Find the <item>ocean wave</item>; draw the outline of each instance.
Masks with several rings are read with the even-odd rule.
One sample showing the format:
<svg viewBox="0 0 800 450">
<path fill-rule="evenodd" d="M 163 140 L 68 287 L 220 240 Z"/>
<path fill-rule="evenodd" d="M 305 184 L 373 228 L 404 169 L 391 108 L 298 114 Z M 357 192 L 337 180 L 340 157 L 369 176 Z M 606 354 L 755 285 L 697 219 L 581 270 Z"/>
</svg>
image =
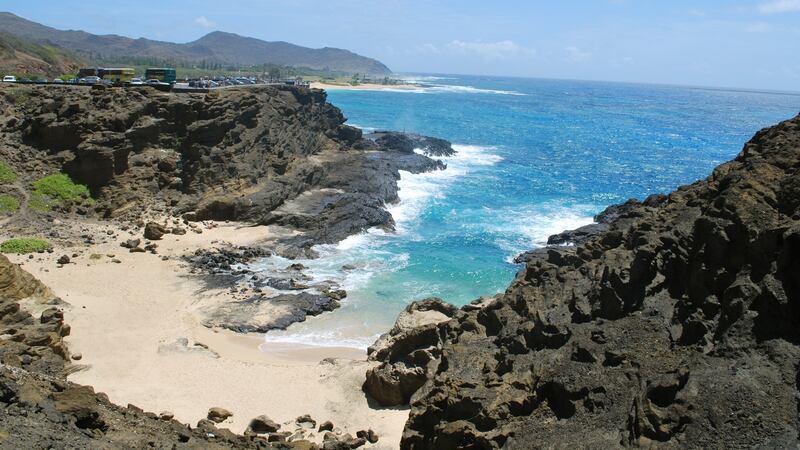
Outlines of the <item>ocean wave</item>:
<svg viewBox="0 0 800 450">
<path fill-rule="evenodd" d="M 565 205 L 546 203 L 543 204 L 532 205 L 522 209 L 506 209 L 491 212 L 490 217 L 502 217 L 506 219 L 501 223 L 487 228 L 497 236 L 495 243 L 507 253 L 506 261 L 511 263 L 517 255 L 532 248 L 538 248 L 547 245 L 547 239 L 552 235 L 593 223 L 593 213 L 596 209 L 596 205 Z"/>
<path fill-rule="evenodd" d="M 467 86 L 440 84 L 432 84 L 429 86 L 425 87 L 425 91 L 432 92 L 457 93 L 491 94 L 519 96 L 527 96 L 527 94 L 516 91 L 485 89 Z"/>
<path fill-rule="evenodd" d="M 439 158 L 448 165 L 445 170 L 441 170 L 417 174 L 401 171 L 398 182 L 400 202 L 387 206 L 387 210 L 391 213 L 396 225 L 396 231 L 400 233 L 407 232 L 413 223 L 420 215 L 431 199 L 444 198 L 446 186 L 454 180 L 467 174 L 476 166 L 490 166 L 502 161 L 502 157 L 491 152 L 495 147 L 456 144 L 452 146 L 456 153 L 452 156 Z M 416 152 L 423 153 L 417 148 Z"/>
</svg>

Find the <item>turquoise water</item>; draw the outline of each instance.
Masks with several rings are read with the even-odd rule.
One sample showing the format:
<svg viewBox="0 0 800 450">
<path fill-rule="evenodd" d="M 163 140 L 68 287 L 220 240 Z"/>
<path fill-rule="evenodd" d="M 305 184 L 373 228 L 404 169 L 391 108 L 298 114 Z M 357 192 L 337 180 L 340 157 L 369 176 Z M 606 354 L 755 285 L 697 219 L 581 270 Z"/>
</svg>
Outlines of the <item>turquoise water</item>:
<svg viewBox="0 0 800 450">
<path fill-rule="evenodd" d="M 301 262 L 309 266 L 318 280 L 336 279 L 349 291 L 341 309 L 291 327 L 287 332 L 269 333 L 267 340 L 365 347 L 390 327 L 399 311 L 411 301 L 435 295 L 458 305 L 482 296 L 504 291 L 520 267 L 509 262 L 516 254 L 544 243 L 549 235 L 591 222 L 592 216 L 610 204 L 658 192 L 667 192 L 708 175 L 715 166 L 734 157 L 757 130 L 800 113 L 800 95 L 645 85 L 569 81 L 455 76 L 414 78 L 428 87 L 413 91 L 330 91 L 328 100 L 343 110 L 350 124 L 366 129 L 404 130 L 445 138 L 456 144 L 459 154 L 447 160 L 448 170 L 422 175 L 402 174 L 399 205 L 388 205 L 398 225 L 395 235 L 374 230 L 348 239 L 338 245 L 320 247 L 322 259 Z M 284 267 L 290 262 L 273 257 L 258 264 L 261 268 Z M 357 270 L 341 270 L 343 264 L 354 264 Z"/>
</svg>

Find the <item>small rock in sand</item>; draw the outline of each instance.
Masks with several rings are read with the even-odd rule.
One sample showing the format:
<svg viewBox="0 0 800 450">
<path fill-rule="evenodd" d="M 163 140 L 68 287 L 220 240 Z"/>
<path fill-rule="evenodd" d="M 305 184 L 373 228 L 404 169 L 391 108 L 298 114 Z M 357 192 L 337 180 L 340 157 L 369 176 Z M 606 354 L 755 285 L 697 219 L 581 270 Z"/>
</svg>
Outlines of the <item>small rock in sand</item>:
<svg viewBox="0 0 800 450">
<path fill-rule="evenodd" d="M 333 423 L 330 421 L 325 421 L 320 425 L 318 430 L 319 432 L 326 431 L 332 431 L 334 427 Z"/>
<path fill-rule="evenodd" d="M 82 359 L 82 354 L 80 353 L 75 353 L 71 355 L 71 357 L 72 359 L 77 361 Z"/>
<path fill-rule="evenodd" d="M 141 241 L 140 239 L 130 239 L 120 243 L 120 246 L 124 248 L 128 248 L 130 249 L 138 247 L 140 245 Z"/>
<path fill-rule="evenodd" d="M 310 415 L 306 414 L 307 415 L 300 416 L 296 418 L 295 422 L 302 427 L 307 428 L 314 428 L 316 425 L 316 421 L 312 419 Z"/>
<path fill-rule="evenodd" d="M 247 429 L 255 433 L 261 434 L 268 433 L 273 433 L 277 431 L 280 427 L 280 425 L 276 423 L 263 414 L 251 420 L 251 421 Z"/>
<path fill-rule="evenodd" d="M 70 262 L 70 257 L 66 255 L 62 255 L 62 256 L 58 258 L 57 263 L 62 265 L 67 264 Z"/>
<path fill-rule="evenodd" d="M 216 423 L 220 423 L 232 416 L 233 414 L 229 411 L 223 408 L 217 407 L 213 407 L 209 409 L 207 416 L 208 419 Z"/>
<path fill-rule="evenodd" d="M 145 239 L 154 240 L 160 240 L 164 234 L 165 234 L 169 231 L 166 227 L 155 222 L 149 222 L 145 225 L 144 234 Z"/>
<path fill-rule="evenodd" d="M 369 443 L 374 443 L 378 442 L 379 439 L 377 433 L 376 433 L 371 429 L 367 430 L 362 430 L 357 432 L 356 435 L 358 438 L 362 438 L 366 439 Z"/>
</svg>

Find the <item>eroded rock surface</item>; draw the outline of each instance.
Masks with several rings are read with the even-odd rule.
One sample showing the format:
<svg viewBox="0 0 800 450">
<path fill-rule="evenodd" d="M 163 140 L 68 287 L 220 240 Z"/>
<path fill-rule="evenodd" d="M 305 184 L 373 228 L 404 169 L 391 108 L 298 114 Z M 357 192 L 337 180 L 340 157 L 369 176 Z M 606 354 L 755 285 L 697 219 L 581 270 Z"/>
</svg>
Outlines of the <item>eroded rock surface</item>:
<svg viewBox="0 0 800 450">
<path fill-rule="evenodd" d="M 405 449 L 500 448 L 610 448 L 640 446 L 659 448 L 796 448 L 799 436 L 798 397 L 800 339 L 800 117 L 757 133 L 736 159 L 717 168 L 710 177 L 667 195 L 606 210 L 615 216 L 601 221 L 602 230 L 565 236 L 578 245 L 549 247 L 527 254 L 527 263 L 505 294 L 489 305 L 464 312 L 439 325 L 441 360 L 411 400 L 411 411 L 401 445 Z M 552 243 L 564 242 L 564 233 Z"/>
</svg>

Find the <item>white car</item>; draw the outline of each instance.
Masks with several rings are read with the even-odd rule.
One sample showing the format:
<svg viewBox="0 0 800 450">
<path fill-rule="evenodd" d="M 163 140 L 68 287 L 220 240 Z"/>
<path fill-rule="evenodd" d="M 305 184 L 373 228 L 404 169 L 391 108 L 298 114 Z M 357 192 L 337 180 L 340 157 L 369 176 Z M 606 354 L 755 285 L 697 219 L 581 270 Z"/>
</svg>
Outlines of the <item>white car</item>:
<svg viewBox="0 0 800 450">
<path fill-rule="evenodd" d="M 101 78 L 96 76 L 86 76 L 83 82 L 87 84 L 98 84 L 101 80 Z"/>
<path fill-rule="evenodd" d="M 2 80 L 4 82 L 12 82 L 12 83 L 17 81 L 15 76 L 7 75 L 8 76 L 4 76 Z"/>
<path fill-rule="evenodd" d="M 54 78 L 56 79 L 53 79 L 52 83 L 57 84 L 63 84 L 64 82 L 63 80 L 59 78 Z"/>
<path fill-rule="evenodd" d="M 143 85 L 144 83 L 142 79 L 140 78 L 132 78 L 129 83 L 131 85 Z"/>
</svg>

